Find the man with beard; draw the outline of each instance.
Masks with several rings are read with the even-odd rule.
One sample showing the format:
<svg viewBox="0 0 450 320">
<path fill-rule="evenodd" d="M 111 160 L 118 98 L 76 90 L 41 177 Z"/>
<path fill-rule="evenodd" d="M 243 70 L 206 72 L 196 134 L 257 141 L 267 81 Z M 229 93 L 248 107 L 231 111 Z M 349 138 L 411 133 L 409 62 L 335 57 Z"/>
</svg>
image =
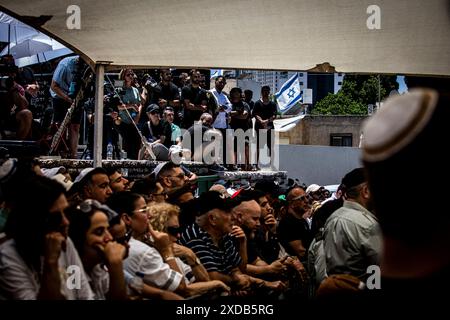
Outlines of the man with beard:
<svg viewBox="0 0 450 320">
<path fill-rule="evenodd" d="M 306 194 L 305 190 L 301 186 L 296 186 L 289 191 L 286 198 L 287 202 L 288 202 L 286 215 L 280 220 L 277 232 L 278 233 L 280 242 L 286 250 L 288 254 L 299 257 L 300 261 L 305 262 L 307 250 L 312 240 L 312 235 L 307 220 L 311 208 L 309 198 Z"/>
<path fill-rule="evenodd" d="M 348 274 L 356 277 L 363 281 L 367 278 L 367 267 L 371 265 L 379 265 L 382 241 L 380 228 L 376 216 L 371 212 L 372 208 L 371 196 L 363 168 L 357 168 L 346 174 L 342 180 L 345 190 L 345 198 L 343 206 L 335 211 L 327 220 L 324 229 L 324 244 L 326 263 L 326 270 L 328 275 L 337 274 Z"/>
<path fill-rule="evenodd" d="M 112 191 L 113 192 L 128 191 L 130 188 L 129 180 L 126 179 L 118 169 L 114 168 L 107 168 L 106 171 L 110 182 L 109 185 Z"/>
<path fill-rule="evenodd" d="M 190 77 L 192 83 L 186 86 L 182 89 L 181 99 L 184 107 L 184 115 L 183 128 L 189 128 L 195 121 L 199 120 L 202 114 L 207 111 L 207 100 L 206 90 L 200 87 L 200 83 L 199 85 L 201 75 L 199 71 L 195 70 L 191 70 Z"/>
</svg>

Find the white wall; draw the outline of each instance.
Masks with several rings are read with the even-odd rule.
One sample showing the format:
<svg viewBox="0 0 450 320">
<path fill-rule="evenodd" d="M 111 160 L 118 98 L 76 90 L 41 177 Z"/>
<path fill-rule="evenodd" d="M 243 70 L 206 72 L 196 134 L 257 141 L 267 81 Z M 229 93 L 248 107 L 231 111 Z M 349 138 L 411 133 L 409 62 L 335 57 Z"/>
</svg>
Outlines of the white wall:
<svg viewBox="0 0 450 320">
<path fill-rule="evenodd" d="M 303 183 L 307 185 L 314 183 L 321 185 L 339 184 L 343 176 L 354 168 L 362 166 L 361 159 L 361 152 L 359 148 L 347 147 L 312 146 L 298 145 L 279 145 L 279 150 L 280 156 L 279 160 L 280 166 L 279 170 L 283 171 L 287 171 L 287 176 L 293 178 L 297 178 Z"/>
</svg>

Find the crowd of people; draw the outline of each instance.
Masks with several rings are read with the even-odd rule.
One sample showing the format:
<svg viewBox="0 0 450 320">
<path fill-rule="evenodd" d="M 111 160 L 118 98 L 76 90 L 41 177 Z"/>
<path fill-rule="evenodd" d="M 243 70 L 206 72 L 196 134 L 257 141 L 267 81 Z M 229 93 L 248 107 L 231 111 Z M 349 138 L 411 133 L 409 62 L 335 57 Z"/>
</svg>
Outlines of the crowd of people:
<svg viewBox="0 0 450 320">
<path fill-rule="evenodd" d="M 160 162 L 149 176 L 130 182 L 117 169 L 87 168 L 72 178 L 64 167 L 41 169 L 37 162 L 9 158 L 7 150 L 0 150 L 0 202 L 0 298 L 5 299 L 135 299 L 173 300 L 194 299 L 212 301 L 229 296 L 241 298 L 258 297 L 292 301 L 342 301 L 338 297 L 361 297 L 367 302 L 399 303 L 395 298 L 401 296 L 414 308 L 424 301 L 430 303 L 443 302 L 441 292 L 449 283 L 449 215 L 440 206 L 447 191 L 444 177 L 448 167 L 448 155 L 431 143 L 444 136 L 449 109 L 448 80 L 409 78 L 409 85 L 435 88 L 413 90 L 408 94 L 391 98 L 364 126 L 365 137 L 362 152 L 363 167 L 354 169 L 345 174 L 336 193 L 332 194 L 316 183 L 308 186 L 298 183 L 282 186 L 273 181 L 261 181 L 235 191 L 219 183 L 197 197 L 193 196 L 197 175 L 170 161 Z M 218 76 L 213 94 L 219 102 L 216 114 L 209 114 L 206 100 L 197 96 L 207 94 L 196 84 L 198 72 L 192 71 L 190 84 L 183 88 L 178 107 L 183 105 L 188 112 L 180 113 L 175 100 L 161 96 L 149 104 L 146 136 L 151 135 L 154 143 L 167 147 L 168 129 L 158 127 L 161 122 L 159 112 L 164 110 L 168 122 L 182 125 L 188 115 L 189 123 L 199 117 L 205 127 L 215 124 L 220 131 L 231 123 L 244 128 L 248 123 L 245 114 L 254 114 L 260 126 L 268 126 L 272 117 L 258 116 L 258 108 L 265 110 L 264 98 L 269 92 L 263 87 L 262 101 L 255 104 L 251 112 L 238 88 L 230 91 L 231 110 L 227 105 L 228 96 L 221 94 L 225 78 Z M 138 124 L 141 119 L 140 91 L 126 79 L 123 100 L 127 112 L 111 115 L 119 127 L 128 121 Z M 413 186 L 433 186 L 435 200 L 431 201 L 422 197 L 410 198 Z M 122 72 L 124 79 L 133 77 L 132 70 L 127 69 Z M 167 69 L 162 75 L 162 82 L 171 77 Z M 169 82 L 168 91 L 176 94 L 176 89 Z"/>
<path fill-rule="evenodd" d="M 222 152 L 216 161 L 221 170 L 258 170 L 257 159 L 250 161 L 249 152 L 250 137 L 240 143 L 232 134 L 240 128 L 245 132 L 250 129 L 250 135 L 254 140 L 255 145 L 261 141 L 261 134 L 265 136 L 261 147 L 267 146 L 270 152 L 272 145 L 271 133 L 278 106 L 270 98 L 270 87 L 264 85 L 261 90 L 261 100 L 252 101 L 253 92 L 236 87 L 231 89 L 229 93 L 223 92 L 227 79 L 223 76 L 216 77 L 214 87 L 208 90 L 210 83 L 206 84 L 205 74 L 195 69 L 178 76 L 175 85 L 170 68 L 157 70 L 158 82 L 148 74 L 136 73 L 130 68 L 120 70 L 118 84 L 107 83 L 103 114 L 103 158 L 107 158 L 107 145 L 111 143 L 114 149 L 113 158 L 169 160 L 171 152 L 188 151 L 184 156 L 186 160 L 193 159 L 198 146 L 191 146 L 189 142 L 182 144 L 187 135 L 193 135 L 194 125 L 198 123 L 201 127 L 201 133 L 210 131 L 223 139 Z M 90 72 L 85 72 L 88 67 L 79 56 L 71 56 L 62 59 L 54 70 L 49 91 L 51 96 L 52 124 L 40 131 L 47 133 L 46 142 L 54 145 L 47 150 L 66 158 L 79 159 L 78 146 L 80 135 L 80 125 L 86 112 L 88 149 L 91 157 L 93 153 L 93 125 L 95 116 L 93 102 L 92 78 L 90 86 L 86 84 Z M 34 78 L 28 80 L 21 76 L 17 68 L 9 73 L 14 82 L 8 92 L 7 107 L 2 107 L 7 121 L 1 123 L 0 128 L 16 132 L 15 138 L 21 140 L 39 139 L 43 137 L 32 136 L 32 123 L 37 124 L 37 117 L 30 106 L 32 94 L 39 88 Z M 5 64 L 14 67 L 14 58 L 2 57 Z M 67 120 L 68 109 L 74 104 L 74 108 Z M 238 152 L 238 144 L 244 144 L 242 152 Z M 63 134 L 56 134 L 62 125 L 64 129 Z"/>
<path fill-rule="evenodd" d="M 0 296 L 5 299 L 200 299 L 204 301 L 220 299 L 224 296 L 243 297 L 270 297 L 276 301 L 313 298 L 318 291 L 319 275 L 346 274 L 362 281 L 366 278 L 365 269 L 368 265 L 378 263 L 380 248 L 378 223 L 370 211 L 366 181 L 361 167 L 345 175 L 338 193 L 332 195 L 322 187 L 313 185 L 308 188 L 302 185 L 281 186 L 272 181 L 262 180 L 251 186 L 234 190 L 221 184 L 216 184 L 196 198 L 193 193 L 197 176 L 183 167 L 169 161 L 160 163 L 149 175 L 131 182 L 116 169 L 84 168 L 73 180 L 64 167 L 41 169 L 35 161 L 10 159 L 4 153 L 0 180 L 2 193 L 0 264 Z M 334 239 L 337 231 L 344 234 L 356 227 L 358 232 Z M 324 225 L 324 216 L 332 214 L 326 204 L 338 209 Z M 317 250 L 318 235 L 323 233 L 322 250 Z M 77 269 L 77 279 L 73 284 L 71 270 Z M 359 238 L 359 233 L 367 234 L 366 239 Z"/>
</svg>

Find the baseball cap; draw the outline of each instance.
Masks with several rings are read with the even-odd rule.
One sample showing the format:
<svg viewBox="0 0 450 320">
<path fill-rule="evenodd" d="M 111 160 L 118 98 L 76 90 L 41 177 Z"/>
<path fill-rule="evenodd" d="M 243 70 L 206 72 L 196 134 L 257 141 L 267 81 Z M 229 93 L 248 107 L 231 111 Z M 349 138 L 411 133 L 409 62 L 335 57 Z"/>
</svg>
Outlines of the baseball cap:
<svg viewBox="0 0 450 320">
<path fill-rule="evenodd" d="M 358 168 L 354 169 L 346 174 L 343 178 L 341 183 L 347 190 L 356 186 L 357 186 L 362 183 L 367 181 L 364 170 L 361 166 L 360 168 Z"/>
<path fill-rule="evenodd" d="M 312 193 L 313 192 L 317 192 L 321 187 L 320 185 L 316 184 L 312 184 L 308 186 L 305 192 L 306 192 L 306 194 Z"/>
<path fill-rule="evenodd" d="M 214 209 L 218 209 L 226 212 L 230 212 L 233 207 L 232 202 L 227 199 L 224 195 L 219 192 L 215 191 L 206 191 L 200 195 L 198 202 L 199 215 L 202 215 Z"/>
<path fill-rule="evenodd" d="M 154 104 L 151 104 L 147 107 L 146 112 L 149 113 L 158 112 L 159 114 L 160 109 L 158 105 Z"/>
</svg>

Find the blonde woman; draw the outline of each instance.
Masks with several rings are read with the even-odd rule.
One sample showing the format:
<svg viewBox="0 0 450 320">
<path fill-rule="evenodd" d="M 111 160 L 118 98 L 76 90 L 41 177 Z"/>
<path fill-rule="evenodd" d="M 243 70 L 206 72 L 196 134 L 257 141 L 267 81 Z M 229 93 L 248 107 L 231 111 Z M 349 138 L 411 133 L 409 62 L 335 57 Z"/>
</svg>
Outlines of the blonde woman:
<svg viewBox="0 0 450 320">
<path fill-rule="evenodd" d="M 175 258 L 180 270 L 184 273 L 184 276 L 188 290 L 190 296 L 194 296 L 206 294 L 214 290 L 227 293 L 230 291 L 230 288 L 221 281 L 217 280 L 210 280 L 208 273 L 198 258 L 192 250 L 176 243 L 181 233 L 178 217 L 180 210 L 178 207 L 167 203 L 159 203 L 150 207 L 149 212 L 149 222 L 154 230 L 167 233 L 173 245 L 173 251 L 176 257 Z"/>
</svg>

